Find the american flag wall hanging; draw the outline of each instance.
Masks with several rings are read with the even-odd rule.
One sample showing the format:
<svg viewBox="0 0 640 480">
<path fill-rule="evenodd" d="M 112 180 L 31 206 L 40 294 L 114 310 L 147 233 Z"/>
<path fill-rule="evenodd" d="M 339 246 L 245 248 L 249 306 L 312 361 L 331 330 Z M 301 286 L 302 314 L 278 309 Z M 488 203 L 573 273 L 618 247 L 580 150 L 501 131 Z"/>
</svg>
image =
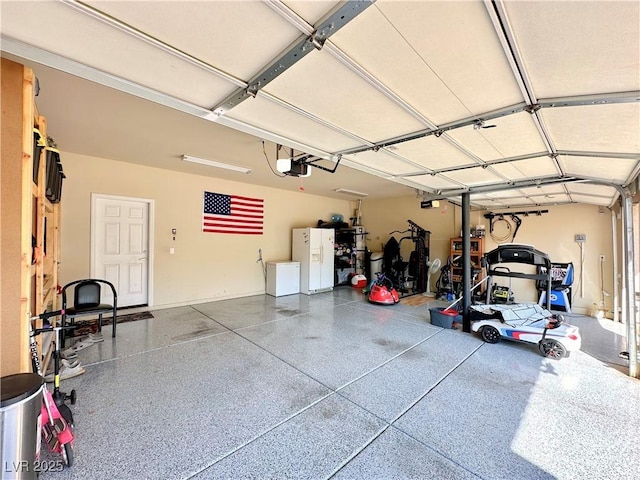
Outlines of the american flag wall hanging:
<svg viewBox="0 0 640 480">
<path fill-rule="evenodd" d="M 248 234 L 259 235 L 263 234 L 264 204 L 264 200 L 255 198 L 207 192 L 205 190 L 203 202 L 203 232 L 212 233 L 241 234 Z"/>
</svg>

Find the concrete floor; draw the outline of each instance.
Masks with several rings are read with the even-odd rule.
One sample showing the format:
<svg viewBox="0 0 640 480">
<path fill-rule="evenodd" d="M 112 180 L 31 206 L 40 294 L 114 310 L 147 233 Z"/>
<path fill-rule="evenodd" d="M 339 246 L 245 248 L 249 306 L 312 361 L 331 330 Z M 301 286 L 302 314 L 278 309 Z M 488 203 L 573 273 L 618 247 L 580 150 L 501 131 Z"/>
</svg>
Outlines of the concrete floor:
<svg viewBox="0 0 640 480">
<path fill-rule="evenodd" d="M 535 346 L 505 342 L 486 344 L 476 335 L 430 325 L 427 305 L 380 306 L 367 303 L 361 294 L 347 286 L 329 293 L 280 297 L 257 296 L 155 311 L 153 319 L 119 324 L 116 340 L 110 338 L 110 327 L 105 327 L 105 341 L 79 352 L 86 374 L 62 382 L 62 390 L 77 389 L 78 401 L 75 406 L 76 464 L 68 470 L 43 473 L 41 479 L 237 479 L 241 478 L 380 479 L 430 478 L 445 479 L 636 479 L 640 468 L 640 382 L 624 375 L 625 361 L 617 357 L 623 339 L 592 318 L 568 316 L 581 327 L 584 349 L 559 362 L 540 357 Z"/>
</svg>

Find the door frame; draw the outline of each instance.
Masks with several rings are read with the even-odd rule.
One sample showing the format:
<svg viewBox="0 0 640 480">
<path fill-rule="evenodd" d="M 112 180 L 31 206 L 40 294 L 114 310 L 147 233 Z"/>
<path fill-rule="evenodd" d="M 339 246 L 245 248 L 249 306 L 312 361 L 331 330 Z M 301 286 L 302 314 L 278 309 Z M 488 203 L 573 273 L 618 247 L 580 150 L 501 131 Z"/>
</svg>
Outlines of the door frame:
<svg viewBox="0 0 640 480">
<path fill-rule="evenodd" d="M 91 278 L 95 278 L 96 272 L 96 255 L 95 251 L 96 245 L 96 227 L 95 223 L 97 218 L 96 211 L 98 200 L 134 201 L 135 202 L 146 203 L 148 206 L 148 226 L 147 249 L 148 253 L 147 262 L 147 304 L 149 307 L 153 306 L 153 291 L 154 251 L 154 199 L 95 193 L 91 192 L 91 199 L 90 226 L 90 258 L 90 270 Z"/>
</svg>

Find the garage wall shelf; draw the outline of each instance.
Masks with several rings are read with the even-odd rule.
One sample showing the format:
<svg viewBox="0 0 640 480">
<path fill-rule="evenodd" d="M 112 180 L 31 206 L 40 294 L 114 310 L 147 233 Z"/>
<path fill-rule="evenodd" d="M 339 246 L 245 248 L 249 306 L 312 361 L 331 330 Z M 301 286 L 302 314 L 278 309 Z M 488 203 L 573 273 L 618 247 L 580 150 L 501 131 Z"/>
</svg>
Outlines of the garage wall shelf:
<svg viewBox="0 0 640 480">
<path fill-rule="evenodd" d="M 1 366 L 3 374 L 31 372 L 29 348 L 29 317 L 47 311 L 59 309 L 59 302 L 57 292 L 59 263 L 60 205 L 62 166 L 58 159 L 53 166 L 49 161 L 49 181 L 47 174 L 47 122 L 45 117 L 39 114 L 35 101 L 36 78 L 32 70 L 18 63 L 2 58 L 2 95 L 3 101 L 2 124 L 2 204 L 3 247 L 2 252 L 3 277 L 12 285 L 3 286 L 1 325 L 3 334 Z"/>
</svg>

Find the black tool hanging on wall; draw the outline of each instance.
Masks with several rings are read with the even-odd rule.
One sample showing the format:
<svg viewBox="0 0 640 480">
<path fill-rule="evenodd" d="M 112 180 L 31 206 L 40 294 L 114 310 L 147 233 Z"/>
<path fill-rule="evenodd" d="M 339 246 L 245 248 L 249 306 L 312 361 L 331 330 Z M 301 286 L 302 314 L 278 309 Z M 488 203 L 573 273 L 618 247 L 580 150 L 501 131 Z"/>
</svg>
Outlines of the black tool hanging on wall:
<svg viewBox="0 0 640 480">
<path fill-rule="evenodd" d="M 548 213 L 548 210 L 535 210 L 531 211 L 508 212 L 502 213 L 489 213 L 484 215 L 484 217 L 490 220 L 489 230 L 491 238 L 498 243 L 506 241 L 510 238 L 512 243 L 515 239 L 518 231 L 522 224 L 522 220 L 519 215 L 526 217 L 530 215 L 535 215 L 539 216 L 544 213 Z M 508 233 L 505 237 L 497 238 L 493 233 L 494 225 L 499 222 L 506 222 Z M 512 228 L 511 224 L 507 218 L 504 217 L 511 217 L 511 219 L 516 226 Z"/>
</svg>

